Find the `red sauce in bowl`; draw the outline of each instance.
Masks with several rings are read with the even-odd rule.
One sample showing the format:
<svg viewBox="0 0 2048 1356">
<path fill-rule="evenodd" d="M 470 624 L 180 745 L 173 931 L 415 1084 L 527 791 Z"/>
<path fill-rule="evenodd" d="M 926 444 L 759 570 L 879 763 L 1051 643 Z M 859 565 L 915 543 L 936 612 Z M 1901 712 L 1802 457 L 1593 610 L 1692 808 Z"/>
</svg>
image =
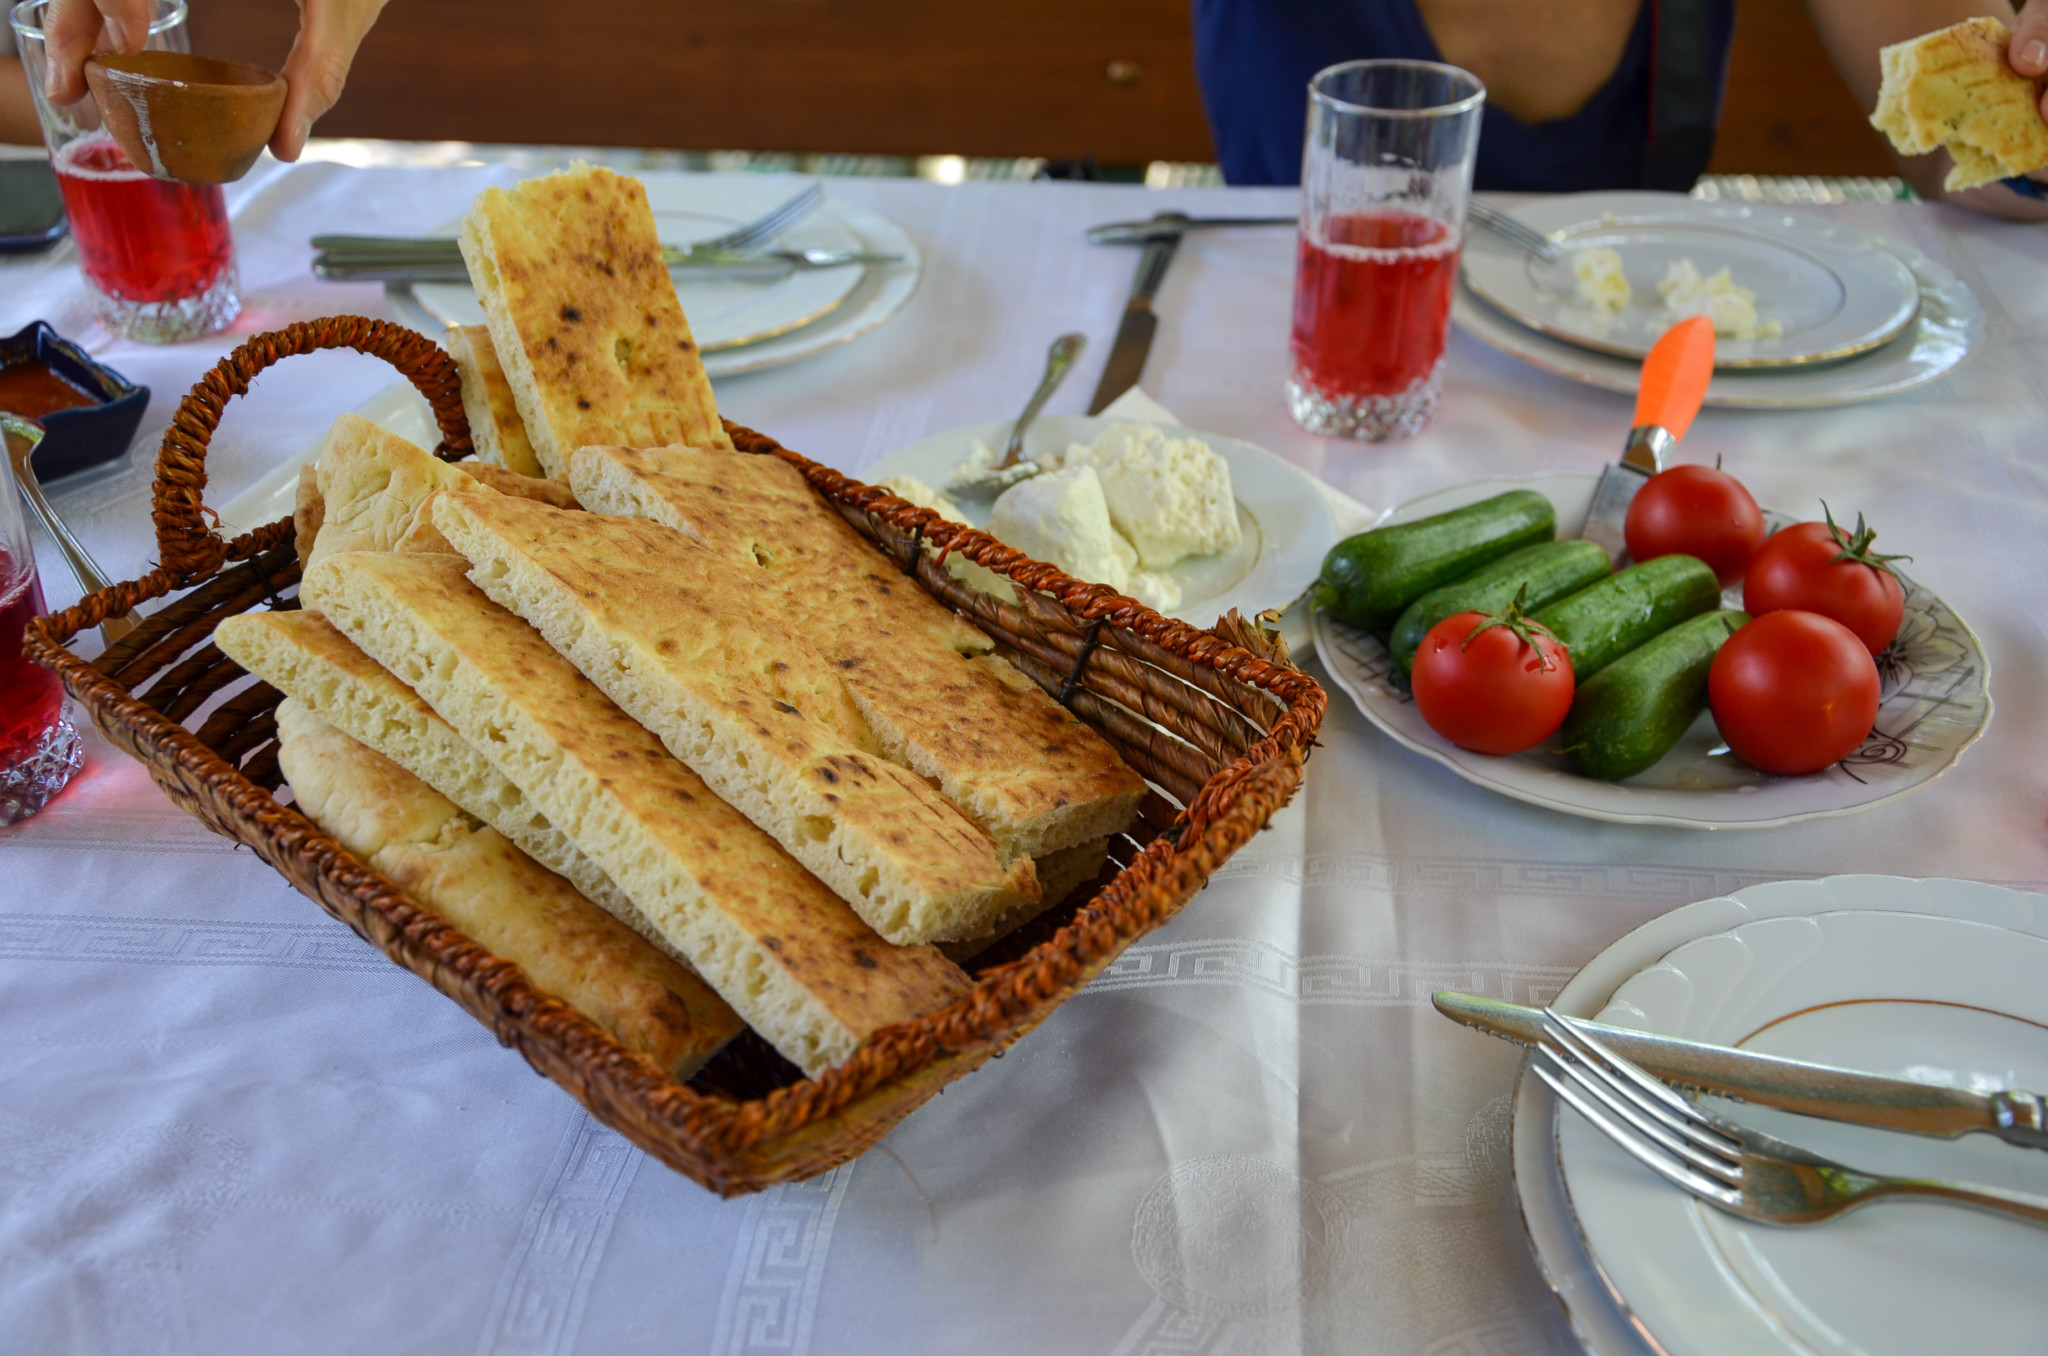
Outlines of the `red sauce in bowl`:
<svg viewBox="0 0 2048 1356">
<path fill-rule="evenodd" d="M 40 419 L 56 411 L 101 403 L 101 399 L 65 379 L 40 360 L 30 360 L 0 369 L 0 409 L 25 418 Z"/>
</svg>

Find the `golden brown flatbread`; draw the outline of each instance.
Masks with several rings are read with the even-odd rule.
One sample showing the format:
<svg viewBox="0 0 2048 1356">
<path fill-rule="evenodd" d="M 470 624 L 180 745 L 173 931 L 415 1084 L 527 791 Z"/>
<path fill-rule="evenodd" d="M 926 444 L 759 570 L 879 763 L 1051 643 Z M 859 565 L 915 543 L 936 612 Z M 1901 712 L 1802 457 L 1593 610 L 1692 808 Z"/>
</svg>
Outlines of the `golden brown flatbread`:
<svg viewBox="0 0 2048 1356">
<path fill-rule="evenodd" d="M 519 965 L 538 988 L 582 1012 L 627 1048 L 647 1055 L 677 1079 L 685 1079 L 743 1027 L 737 1015 L 697 976 L 655 949 L 497 832 L 470 816 L 396 764 L 331 727 L 289 698 L 278 707 L 279 761 L 300 810 L 358 858 L 492 952 Z"/>
<path fill-rule="evenodd" d="M 749 595 L 761 609 L 796 629 L 836 667 L 890 756 L 933 781 L 954 805 L 988 831 L 1005 850 L 1037 857 L 1123 831 L 1133 818 L 1146 786 L 1109 744 L 998 655 L 982 632 L 952 613 L 874 548 L 810 488 L 796 468 L 776 457 L 698 448 L 630 449 L 593 446 L 573 458 L 572 483 L 580 500 L 597 513 L 638 516 L 679 529 L 754 579 Z"/>
<path fill-rule="evenodd" d="M 836 668 L 751 598 L 748 578 L 674 529 L 636 519 L 555 510 L 503 497 L 445 496 L 436 507 L 435 525 L 473 567 L 469 576 L 486 594 L 530 623 L 616 703 L 835 891 L 882 936 L 899 945 L 982 936 L 997 917 L 1041 897 L 1029 855 L 1005 860 L 995 843 L 916 774 L 880 755 Z"/>
<path fill-rule="evenodd" d="M 358 553 L 330 558 L 306 572 L 301 594 L 366 652 L 394 673 L 506 776 L 631 898 L 758 1033 L 810 1074 L 839 1063 L 876 1029 L 942 1009 L 967 992 L 967 977 L 930 947 L 894 947 L 875 934 L 851 909 L 601 693 L 532 628 L 487 598 L 465 578 L 466 561 L 452 555 Z"/>
<path fill-rule="evenodd" d="M 545 474 L 529 440 L 511 386 L 496 355 L 487 325 L 450 326 L 444 343 L 456 363 L 461 380 L 462 399 L 476 453 L 482 461 L 529 477 L 541 477 Z"/>
<path fill-rule="evenodd" d="M 641 183 L 603 169 L 580 165 L 567 172 L 525 181 L 509 191 L 492 187 L 478 197 L 460 232 L 460 245 L 530 443 L 547 475 L 564 478 L 574 449 L 594 442 L 640 447 L 679 443 L 730 447 L 703 363 L 662 256 L 653 216 Z"/>
</svg>

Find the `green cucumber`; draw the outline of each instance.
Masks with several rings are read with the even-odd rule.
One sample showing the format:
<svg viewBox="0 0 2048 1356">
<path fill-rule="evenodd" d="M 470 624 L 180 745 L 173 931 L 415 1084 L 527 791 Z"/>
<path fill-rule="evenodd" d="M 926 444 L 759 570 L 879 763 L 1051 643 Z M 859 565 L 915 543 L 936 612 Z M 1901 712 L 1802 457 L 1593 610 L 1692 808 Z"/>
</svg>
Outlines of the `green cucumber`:
<svg viewBox="0 0 2048 1356">
<path fill-rule="evenodd" d="M 1634 565 L 1534 613 L 1533 618 L 1567 646 L 1576 679 L 1580 684 L 1610 663 L 1682 621 L 1719 606 L 1721 590 L 1713 569 L 1695 557 L 1673 554 Z"/>
<path fill-rule="evenodd" d="M 1618 781 L 1646 770 L 1672 749 L 1708 704 L 1708 677 L 1714 658 L 1730 634 L 1751 619 L 1745 612 L 1717 609 L 1682 622 L 1605 667 L 1578 688 L 1560 734 L 1560 744 L 1575 769 L 1585 776 Z"/>
<path fill-rule="evenodd" d="M 1510 552 L 1555 537 L 1555 508 L 1545 496 L 1527 489 L 1507 492 L 1471 505 L 1411 522 L 1379 528 L 1342 540 L 1327 553 L 1319 582 L 1310 590 L 1312 604 L 1354 626 L 1371 631 L 1384 630 L 1416 598 Z"/>
<path fill-rule="evenodd" d="M 1404 675 L 1412 669 L 1416 652 L 1430 629 L 1445 618 L 1469 611 L 1499 613 L 1515 602 L 1523 586 L 1528 590 L 1523 608 L 1532 612 L 1610 575 L 1611 565 L 1604 549 L 1591 542 L 1571 538 L 1524 547 L 1477 569 L 1462 578 L 1421 595 L 1403 611 L 1391 630 L 1388 644 L 1394 660 Z"/>
</svg>

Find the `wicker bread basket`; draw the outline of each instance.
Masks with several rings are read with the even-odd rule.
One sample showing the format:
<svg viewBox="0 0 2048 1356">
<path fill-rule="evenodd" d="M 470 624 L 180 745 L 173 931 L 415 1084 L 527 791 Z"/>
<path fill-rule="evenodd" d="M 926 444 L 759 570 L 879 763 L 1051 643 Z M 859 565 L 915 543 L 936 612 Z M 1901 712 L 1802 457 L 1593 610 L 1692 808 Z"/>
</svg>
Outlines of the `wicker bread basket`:
<svg viewBox="0 0 2048 1356">
<path fill-rule="evenodd" d="M 877 1033 L 842 1065 L 809 1080 L 748 1033 L 684 1085 L 615 1043 L 586 1019 L 365 866 L 273 793 L 280 789 L 273 711 L 281 696 L 225 658 L 209 639 L 220 620 L 257 607 L 292 607 L 299 568 L 289 519 L 223 542 L 202 509 L 207 445 L 228 401 L 279 358 L 326 348 L 352 348 L 390 361 L 427 397 L 442 429 L 441 457 L 458 458 L 471 450 L 453 362 L 429 339 L 385 322 L 347 317 L 302 323 L 251 339 L 218 364 L 181 403 L 162 442 L 152 504 L 162 564 L 143 579 L 114 586 L 29 626 L 29 653 L 56 672 L 110 740 L 144 762 L 172 799 L 219 833 L 251 847 L 329 913 L 453 999 L 604 1122 L 706 1188 L 729 1196 L 815 1175 L 860 1154 L 925 1099 L 1017 1040 L 1142 935 L 1171 917 L 1294 794 L 1327 701 L 1318 685 L 1294 667 L 1156 613 L 810 461 L 749 430 L 729 428 L 741 451 L 785 458 L 864 535 L 991 636 L 1000 652 L 1098 730 L 1158 789 L 1098 880 L 972 965 L 976 987 L 948 1010 Z M 1019 582 L 1019 606 L 960 587 L 919 543 L 962 554 Z M 93 661 L 66 646 L 105 618 L 184 591 Z"/>
</svg>

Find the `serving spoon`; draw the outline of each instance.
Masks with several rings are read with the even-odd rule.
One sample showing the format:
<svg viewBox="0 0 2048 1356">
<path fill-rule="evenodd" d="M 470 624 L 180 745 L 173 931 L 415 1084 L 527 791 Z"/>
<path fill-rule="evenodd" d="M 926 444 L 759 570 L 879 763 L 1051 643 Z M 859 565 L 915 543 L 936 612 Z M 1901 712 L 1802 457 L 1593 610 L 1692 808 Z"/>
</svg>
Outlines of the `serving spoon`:
<svg viewBox="0 0 2048 1356">
<path fill-rule="evenodd" d="M 984 475 L 951 483 L 947 488 L 962 494 L 995 493 L 1041 473 L 1042 468 L 1036 461 L 1022 456 L 1025 433 L 1087 345 L 1085 336 L 1077 331 L 1059 336 L 1049 347 L 1041 381 L 1013 425 L 1001 460 Z"/>
</svg>

